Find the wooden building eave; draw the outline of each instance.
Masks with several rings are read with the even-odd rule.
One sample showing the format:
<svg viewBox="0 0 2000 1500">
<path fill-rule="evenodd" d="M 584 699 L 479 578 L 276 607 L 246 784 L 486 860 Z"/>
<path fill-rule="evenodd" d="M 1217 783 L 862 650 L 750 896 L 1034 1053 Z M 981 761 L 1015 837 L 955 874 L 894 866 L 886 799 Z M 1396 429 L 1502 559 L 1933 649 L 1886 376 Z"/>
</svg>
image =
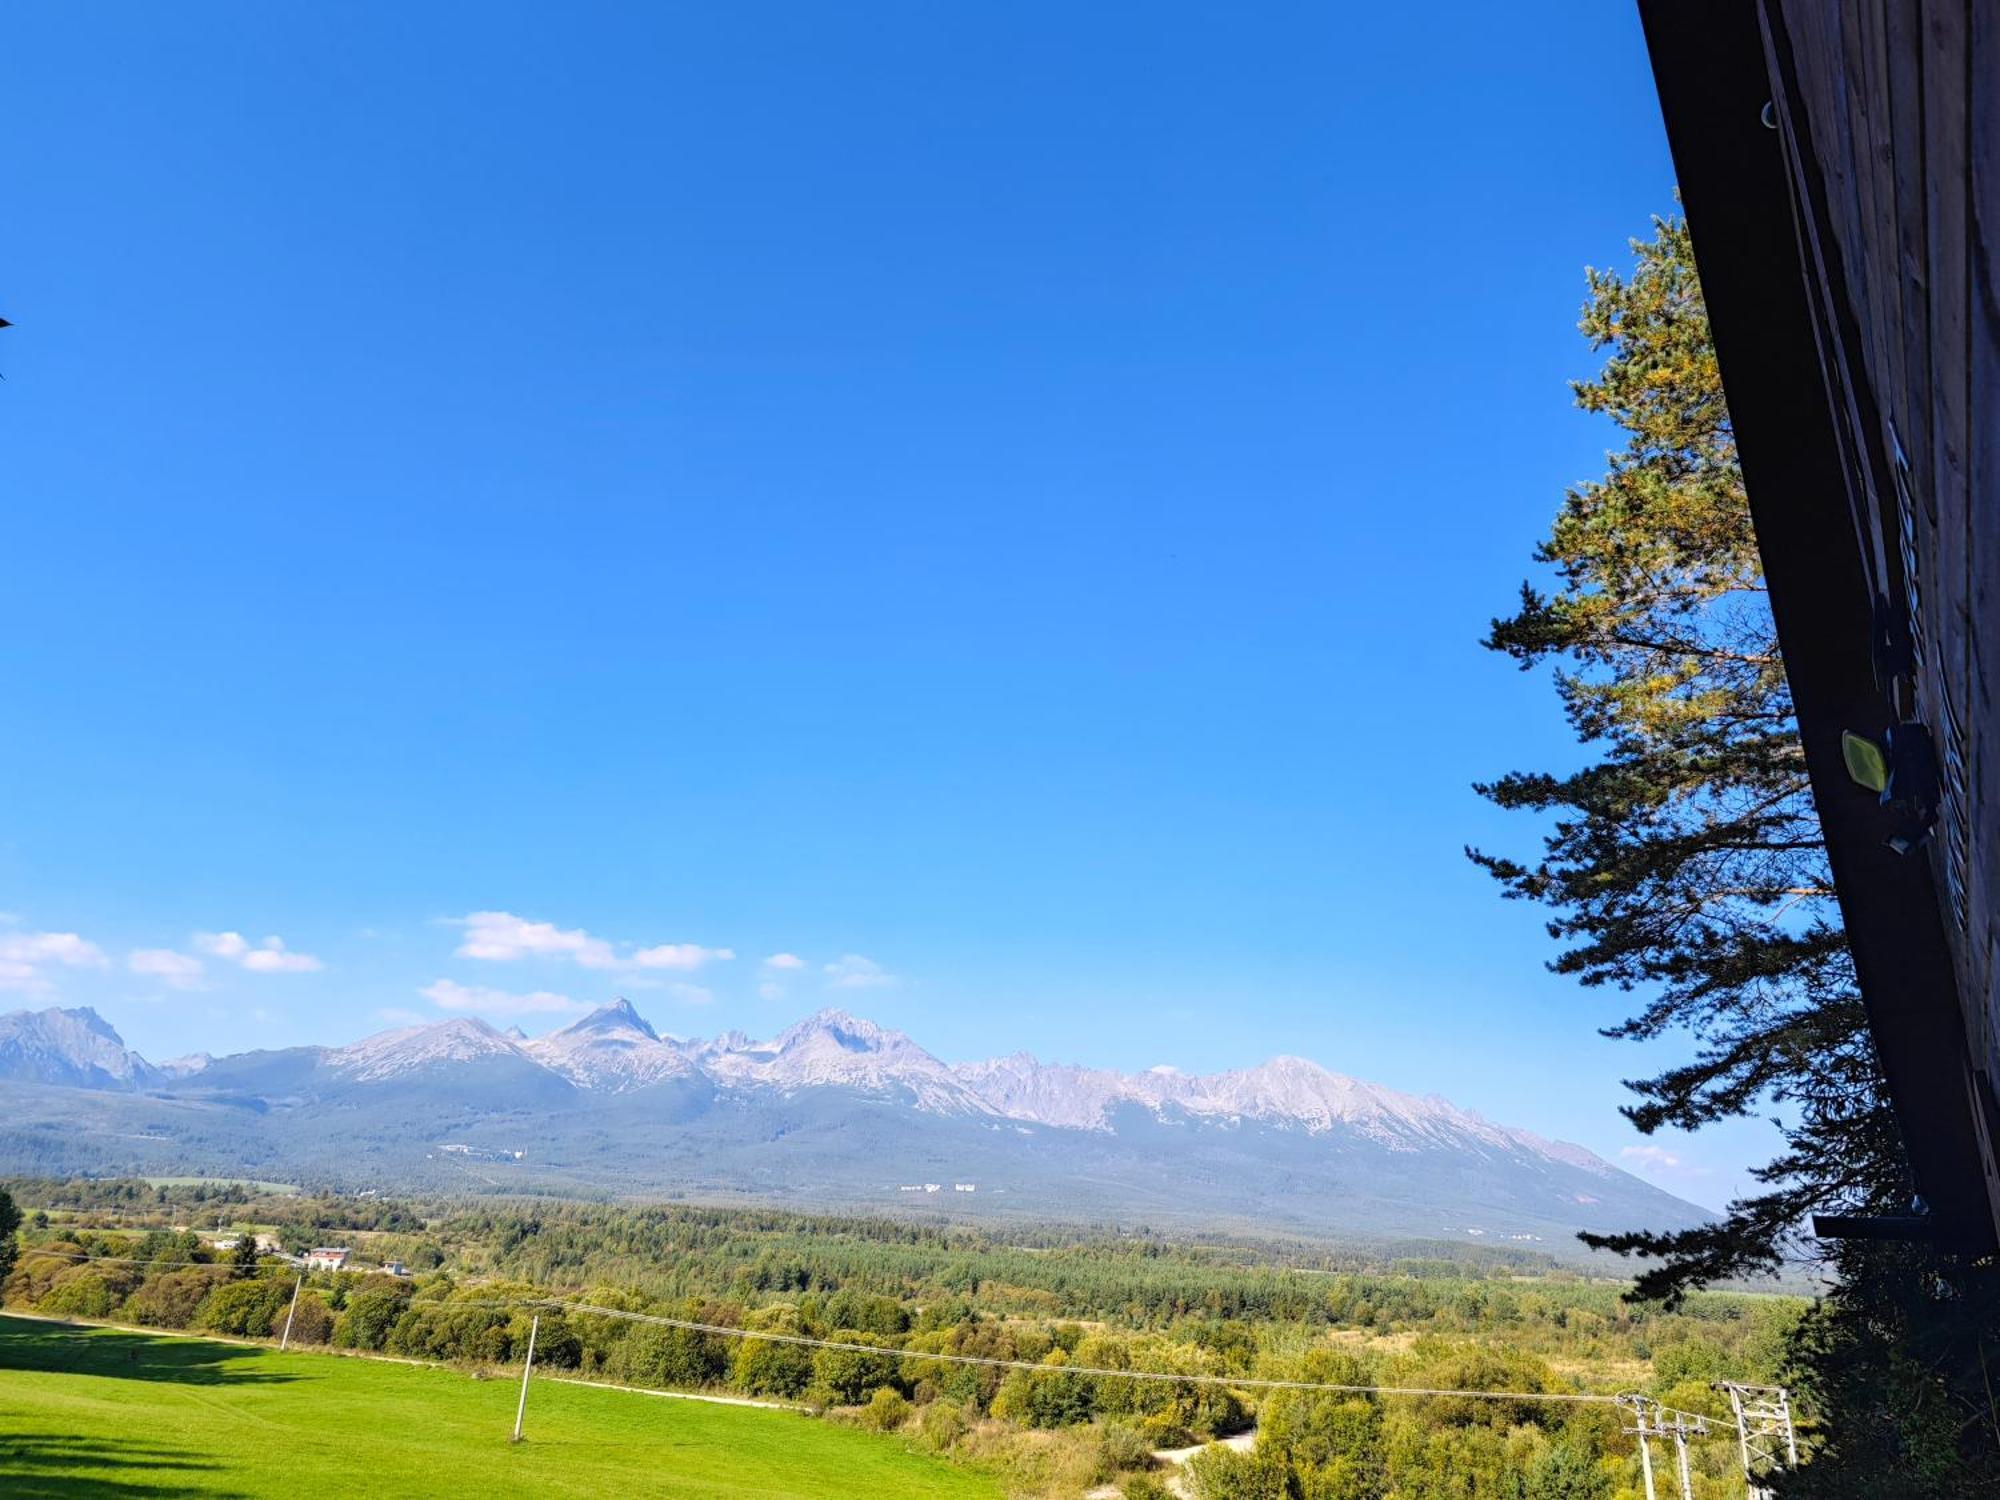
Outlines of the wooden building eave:
<svg viewBox="0 0 2000 1500">
<path fill-rule="evenodd" d="M 1787 75 L 1792 53 L 1782 0 L 1640 0 L 1640 9 L 1716 346 L 1813 789 L 1867 1014 L 1932 1235 L 1950 1249 L 1978 1253 L 2000 1245 L 2000 1172 L 1995 1169 L 1991 1082 L 1975 1038 L 1986 994 L 1968 993 L 1965 917 L 1945 900 L 1936 848 L 1901 855 L 1888 847 L 1894 816 L 1847 776 L 1842 731 L 1877 734 L 1911 711 L 1881 679 L 1879 636 L 1885 565 L 1868 513 L 1895 482 L 1871 365 L 1855 354 L 1851 278 L 1828 260 L 1849 249 L 1823 227 L 1814 196 L 1849 188 L 1815 175 L 1810 133 L 1825 126 Z M 1827 5 L 1814 15 L 1837 27 L 1842 7 Z M 1953 685 L 1984 702 L 1986 683 Z"/>
</svg>

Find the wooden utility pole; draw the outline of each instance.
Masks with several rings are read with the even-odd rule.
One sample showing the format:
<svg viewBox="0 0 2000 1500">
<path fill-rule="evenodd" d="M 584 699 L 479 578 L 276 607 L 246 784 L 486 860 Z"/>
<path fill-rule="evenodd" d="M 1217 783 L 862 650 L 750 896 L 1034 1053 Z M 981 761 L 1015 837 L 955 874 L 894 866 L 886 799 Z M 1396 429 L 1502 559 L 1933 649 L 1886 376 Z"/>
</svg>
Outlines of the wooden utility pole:
<svg viewBox="0 0 2000 1500">
<path fill-rule="evenodd" d="M 1693 1489 L 1690 1471 L 1687 1438 L 1689 1429 L 1685 1422 L 1677 1420 L 1672 1429 L 1675 1444 L 1680 1488 L 1682 1500 L 1693 1500 Z"/>
<path fill-rule="evenodd" d="M 1705 1437 L 1709 1434 L 1708 1422 L 1705 1417 L 1666 1408 L 1657 1401 L 1643 1395 L 1631 1394 L 1618 1397 L 1617 1404 L 1632 1414 L 1633 1424 L 1625 1429 L 1637 1437 L 1646 1500 L 1658 1500 L 1649 1442 L 1653 1438 L 1670 1438 L 1674 1444 L 1680 1500 L 1694 1500 L 1687 1440 L 1691 1437 Z"/>
<path fill-rule="evenodd" d="M 1644 1396 L 1633 1394 L 1618 1396 L 1617 1404 L 1632 1414 L 1633 1425 L 1623 1430 L 1636 1435 L 1640 1459 L 1645 1500 L 1658 1500 L 1649 1443 L 1651 1437 L 1664 1435 L 1657 1421 L 1649 1417 L 1648 1407 L 1652 1403 Z"/>
<path fill-rule="evenodd" d="M 287 1348 L 302 1284 L 303 1279 L 302 1272 L 295 1282 L 294 1292 L 291 1299 L 281 1342 L 281 1353 Z"/>
<path fill-rule="evenodd" d="M 525 1408 L 538 1330 L 539 1316 L 537 1312 L 532 1316 L 530 1337 L 528 1344 L 516 1418 L 511 1441 L 515 1443 L 521 1442 Z"/>
</svg>

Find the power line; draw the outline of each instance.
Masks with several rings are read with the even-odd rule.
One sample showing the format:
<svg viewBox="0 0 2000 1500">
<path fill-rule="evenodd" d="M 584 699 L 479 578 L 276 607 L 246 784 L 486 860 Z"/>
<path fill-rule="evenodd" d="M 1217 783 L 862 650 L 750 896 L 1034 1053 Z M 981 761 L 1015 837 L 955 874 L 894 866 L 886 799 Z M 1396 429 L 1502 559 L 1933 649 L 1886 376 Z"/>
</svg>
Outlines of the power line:
<svg viewBox="0 0 2000 1500">
<path fill-rule="evenodd" d="M 413 1304 L 420 1310 L 446 1312 L 461 1309 L 504 1310 L 555 1309 L 566 1313 L 614 1318 L 723 1337 L 961 1365 L 1057 1374 L 1227 1387 L 1419 1398 L 1451 1398 L 1607 1405 L 1629 1404 L 1645 1398 L 1572 1392 L 1485 1390 L 1339 1383 L 1201 1373 L 1183 1373 L 1072 1365 L 1052 1365 L 1035 1361 L 868 1344 L 773 1331 L 756 1330 L 548 1298 L 442 1301 Z M 28 1253 L 95 1262 L 156 1266 L 228 1268 L 228 1262 L 162 1261 L 22 1247 Z M 1661 1415 L 1687 1421 L 1690 1436 L 1707 1436 L 1703 1418 L 1648 1402 Z"/>
<path fill-rule="evenodd" d="M 93 1254 L 88 1252 L 71 1252 L 25 1244 L 19 1251 L 23 1257 L 34 1255 L 74 1260 L 83 1263 L 104 1263 L 149 1266 L 186 1267 L 199 1267 L 232 1269 L 232 1262 L 225 1260 L 188 1261 L 180 1260 L 160 1260 L 143 1257 L 125 1257 Z"/>
<path fill-rule="evenodd" d="M 609 1317 L 719 1336 L 908 1359 L 1044 1373 L 1246 1388 L 1298 1390 L 1325 1393 L 1560 1402 L 1578 1404 L 1615 1404 L 1618 1397 L 1586 1393 L 1502 1391 L 1369 1385 L 1197 1373 L 1182 1373 L 1074 1365 L 1057 1366 L 1033 1361 L 893 1347 L 734 1327 L 548 1298 L 501 1301 L 463 1301 L 434 1304 L 440 1309 L 479 1307 L 499 1309 L 553 1308 L 567 1313 Z"/>
</svg>

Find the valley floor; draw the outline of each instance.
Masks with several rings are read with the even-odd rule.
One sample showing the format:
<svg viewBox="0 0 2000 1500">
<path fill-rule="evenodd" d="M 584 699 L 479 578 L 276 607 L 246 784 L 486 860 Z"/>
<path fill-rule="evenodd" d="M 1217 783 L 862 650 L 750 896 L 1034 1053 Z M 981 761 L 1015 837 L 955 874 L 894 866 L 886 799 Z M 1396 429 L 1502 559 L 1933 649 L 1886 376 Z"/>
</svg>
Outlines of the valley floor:
<svg viewBox="0 0 2000 1500">
<path fill-rule="evenodd" d="M 17 1500 L 51 1497 L 280 1497 L 595 1496 L 605 1494 L 733 1500 L 901 1500 L 998 1500 L 1001 1484 L 980 1472 L 908 1451 L 899 1441 L 781 1411 L 703 1402 L 662 1401 L 634 1393 L 543 1380 L 531 1386 L 524 1444 L 508 1443 L 519 1385 L 437 1368 L 313 1354 L 285 1354 L 240 1344 L 0 1317 L 0 1493 Z"/>
</svg>

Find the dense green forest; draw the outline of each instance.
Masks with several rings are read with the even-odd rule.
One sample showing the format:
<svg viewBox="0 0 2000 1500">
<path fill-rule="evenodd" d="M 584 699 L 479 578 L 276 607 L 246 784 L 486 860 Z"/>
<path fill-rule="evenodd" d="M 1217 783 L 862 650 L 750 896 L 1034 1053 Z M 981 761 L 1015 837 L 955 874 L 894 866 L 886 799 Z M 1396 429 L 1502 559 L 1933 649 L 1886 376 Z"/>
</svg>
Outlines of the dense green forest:
<svg viewBox="0 0 2000 1500">
<path fill-rule="evenodd" d="M 3 1289 L 10 1308 L 266 1339 L 283 1327 L 300 1274 L 274 1249 L 347 1245 L 354 1268 L 303 1275 L 290 1341 L 477 1365 L 517 1365 L 538 1312 L 537 1364 L 588 1378 L 794 1401 L 1008 1475 L 1019 1495 L 1075 1495 L 1108 1483 L 1133 1496 L 1164 1493 L 1154 1453 L 1256 1430 L 1255 1452 L 1207 1451 L 1187 1471 L 1201 1497 L 1596 1500 L 1639 1494 L 1635 1449 L 1610 1405 L 1534 1400 L 1536 1393 L 1646 1392 L 1684 1410 L 1721 1412 L 1711 1379 L 1773 1380 L 1801 1302 L 1768 1294 L 1700 1293 L 1672 1312 L 1624 1301 L 1624 1287 L 1505 1255 L 1340 1252 L 1292 1243 L 1171 1243 L 1151 1235 L 1047 1229 L 996 1234 L 960 1225 L 706 1208 L 492 1200 L 423 1202 L 264 1193 L 239 1185 L 18 1181 L 6 1184 L 22 1210 L 19 1257 Z M 1523 1393 L 1516 1399 L 1425 1398 L 1267 1389 L 1251 1382 L 1271 1379 Z M 1697 1449 L 1703 1496 L 1741 1495 L 1727 1442 Z M 1206 1383 L 1130 1380 L 1078 1368 L 1214 1377 Z M 860 1346 L 835 1350 L 745 1336 L 761 1331 Z M 712 1332 L 636 1321 L 618 1313 L 664 1316 L 732 1332 Z M 941 1354 L 1026 1363 L 1027 1369 L 948 1362 Z"/>
</svg>

